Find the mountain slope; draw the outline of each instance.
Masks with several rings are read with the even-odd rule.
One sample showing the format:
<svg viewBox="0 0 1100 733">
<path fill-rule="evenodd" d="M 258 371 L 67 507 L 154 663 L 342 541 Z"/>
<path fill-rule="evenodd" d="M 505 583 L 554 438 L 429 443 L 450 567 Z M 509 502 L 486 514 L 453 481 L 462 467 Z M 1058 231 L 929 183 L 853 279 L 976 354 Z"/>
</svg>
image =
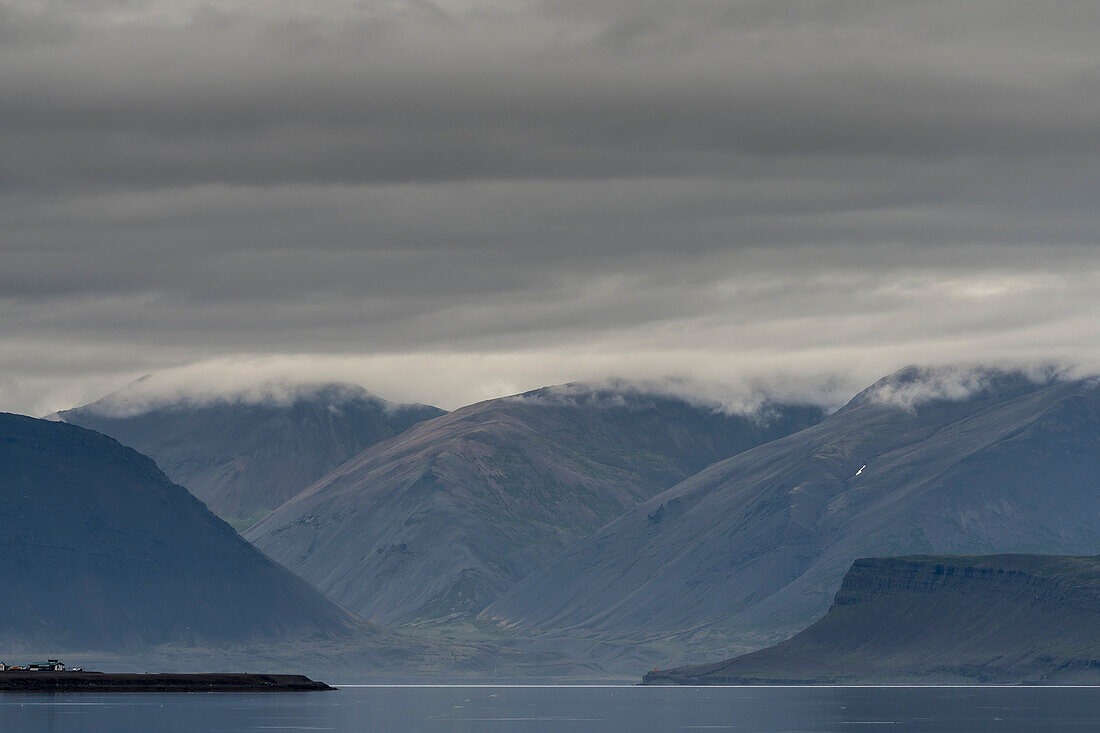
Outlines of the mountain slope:
<svg viewBox="0 0 1100 733">
<path fill-rule="evenodd" d="M 827 615 L 792 638 L 773 647 L 719 663 L 647 673 L 645 683 L 704 684 L 895 682 L 1100 683 L 1100 557 L 1012 555 L 1004 556 L 926 556 L 859 559 L 847 573 Z"/>
<path fill-rule="evenodd" d="M 127 403 L 126 390 L 91 404 L 57 414 L 61 420 L 106 434 L 154 459 L 172 480 L 186 487 L 220 516 L 242 530 L 332 469 L 366 447 L 397 434 L 420 421 L 444 414 L 440 409 L 422 405 L 392 405 L 353 385 L 327 384 L 295 389 L 288 397 L 258 401 L 227 399 L 199 402 L 185 400 L 137 409 Z"/>
<path fill-rule="evenodd" d="M 343 639 L 359 632 L 361 622 L 249 545 L 186 490 L 170 482 L 151 460 L 103 435 L 71 425 L 0 413 L 0 587 L 5 597 L 0 605 L 0 645 L 7 649 L 116 650 L 168 643 L 196 646 L 293 639 Z"/>
<path fill-rule="evenodd" d="M 478 612 L 507 588 L 588 532 L 709 463 L 821 419 L 821 408 L 772 406 L 755 416 L 728 415 L 672 397 L 649 394 L 629 388 L 597 389 L 574 384 L 476 404 L 420 424 L 400 436 L 368 449 L 268 516 L 245 534 L 260 548 L 356 612 L 381 623 L 460 617 Z"/>
<path fill-rule="evenodd" d="M 698 640 L 698 650 L 740 649 L 784 637 L 822 615 L 852 560 L 869 555 L 1030 552 L 1087 554 L 1100 548 L 1100 394 L 1091 381 L 1037 383 L 1015 373 L 986 372 L 957 400 L 933 389 L 936 375 L 908 369 L 877 384 L 820 424 L 711 466 L 611 522 L 514 587 L 482 615 L 525 633 L 554 630 L 596 636 L 644 638 L 659 636 Z"/>
</svg>

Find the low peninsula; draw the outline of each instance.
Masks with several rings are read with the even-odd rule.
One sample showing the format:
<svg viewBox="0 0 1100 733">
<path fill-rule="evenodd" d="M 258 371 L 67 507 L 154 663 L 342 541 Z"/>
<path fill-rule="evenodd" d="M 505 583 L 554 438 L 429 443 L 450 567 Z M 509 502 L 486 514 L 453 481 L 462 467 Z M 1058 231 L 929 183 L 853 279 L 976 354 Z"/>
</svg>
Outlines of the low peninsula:
<svg viewBox="0 0 1100 733">
<path fill-rule="evenodd" d="M 301 675 L 232 673 L 197 673 L 193 674 L 153 673 L 107 673 L 84 671 L 9 671 L 0 672 L 0 692 L 260 692 L 291 692 L 333 690 L 330 686 Z"/>
<path fill-rule="evenodd" d="M 649 672 L 642 684 L 722 685 L 753 684 L 946 684 L 1071 684 L 1100 685 L 1100 557 L 1025 555 L 921 556 L 858 559 L 847 573 L 827 615 L 781 644 L 721 662 Z"/>
</svg>

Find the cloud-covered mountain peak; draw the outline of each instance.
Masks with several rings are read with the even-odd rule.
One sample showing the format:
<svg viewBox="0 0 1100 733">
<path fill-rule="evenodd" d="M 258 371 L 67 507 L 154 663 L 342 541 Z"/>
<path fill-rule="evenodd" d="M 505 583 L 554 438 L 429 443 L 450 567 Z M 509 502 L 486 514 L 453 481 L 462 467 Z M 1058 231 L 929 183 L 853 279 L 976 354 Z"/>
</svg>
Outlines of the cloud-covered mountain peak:
<svg viewBox="0 0 1100 733">
<path fill-rule="evenodd" d="M 79 409 L 102 416 L 117 418 L 132 417 L 160 409 L 187 409 L 232 404 L 278 406 L 285 407 L 306 401 L 335 407 L 351 402 L 372 403 L 383 409 L 392 410 L 395 405 L 375 395 L 360 385 L 341 382 L 313 382 L 299 383 L 282 380 L 267 380 L 251 384 L 215 385 L 174 381 L 154 374 L 145 376 L 106 396 Z"/>
<path fill-rule="evenodd" d="M 913 410 L 923 405 L 936 402 L 960 402 L 980 398 L 1007 398 L 1028 393 L 1057 382 L 1074 380 L 1080 378 L 1071 367 L 1050 364 L 1029 366 L 978 365 L 957 365 L 935 366 L 909 365 L 879 380 L 855 396 L 845 409 L 870 404 L 876 404 Z"/>
<path fill-rule="evenodd" d="M 544 387 L 505 398 L 503 401 L 547 406 L 631 409 L 640 410 L 656 408 L 663 404 L 675 402 L 729 416 L 753 417 L 765 422 L 776 415 L 779 407 L 785 405 L 825 406 L 830 400 L 825 390 L 802 389 L 797 391 L 772 385 L 728 384 L 712 384 L 685 378 L 643 379 L 610 378 L 603 380 L 584 382 L 574 382 Z"/>
</svg>

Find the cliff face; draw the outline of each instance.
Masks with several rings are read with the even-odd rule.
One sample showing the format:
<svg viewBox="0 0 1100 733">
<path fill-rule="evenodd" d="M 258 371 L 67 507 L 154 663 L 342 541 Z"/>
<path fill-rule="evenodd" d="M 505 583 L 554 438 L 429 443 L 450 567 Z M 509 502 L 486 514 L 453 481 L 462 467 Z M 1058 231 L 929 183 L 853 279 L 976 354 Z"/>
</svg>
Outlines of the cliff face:
<svg viewBox="0 0 1100 733">
<path fill-rule="evenodd" d="M 92 404 L 57 414 L 61 420 L 104 433 L 154 459 L 172 480 L 184 486 L 237 529 L 246 528 L 341 463 L 367 447 L 402 432 L 418 422 L 445 414 L 441 409 L 423 405 L 392 405 L 354 385 L 326 384 L 300 389 L 289 399 L 250 402 L 229 398 L 202 402 L 184 400 L 135 410 L 127 409 L 126 390 Z"/>
<path fill-rule="evenodd" d="M 648 673 L 646 684 L 721 684 L 885 682 L 1100 683 L 1100 557 L 1004 555 L 1000 556 L 926 556 L 858 559 L 847 573 L 830 610 L 823 618 L 784 643 L 723 662 Z"/>
<path fill-rule="evenodd" d="M 811 406 L 774 406 L 757 415 L 729 415 L 679 399 L 628 389 L 601 389 L 572 385 L 476 404 L 415 426 L 401 435 L 367 449 L 282 506 L 244 534 L 262 550 L 357 613 L 380 623 L 461 618 L 477 613 L 502 592 L 593 529 L 712 462 L 819 421 L 822 409 Z"/>
</svg>

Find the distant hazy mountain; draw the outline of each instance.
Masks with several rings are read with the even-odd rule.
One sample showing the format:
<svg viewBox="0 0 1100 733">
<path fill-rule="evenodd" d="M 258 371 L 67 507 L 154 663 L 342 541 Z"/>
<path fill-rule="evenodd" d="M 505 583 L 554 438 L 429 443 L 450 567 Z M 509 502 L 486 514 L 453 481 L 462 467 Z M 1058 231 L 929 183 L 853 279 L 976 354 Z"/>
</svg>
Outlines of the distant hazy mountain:
<svg viewBox="0 0 1100 733">
<path fill-rule="evenodd" d="M 826 616 L 792 638 L 773 647 L 718 663 L 651 672 L 644 678 L 647 684 L 776 684 L 878 682 L 959 682 L 1057 684 L 1100 684 L 1100 557 L 1012 556 L 928 556 L 859 559 L 845 577 L 833 605 Z"/>
<path fill-rule="evenodd" d="M 521 633 L 566 629 L 590 636 L 693 638 L 711 652 L 778 639 L 805 626 L 825 612 L 847 568 L 858 557 L 874 555 L 1031 552 L 1089 554 L 1100 550 L 1100 394 L 1094 381 L 1032 381 L 1022 375 L 992 371 L 971 376 L 967 384 L 937 383 L 937 374 L 908 369 L 878 383 L 821 423 L 711 466 L 606 525 L 521 582 L 482 614 Z"/>
<path fill-rule="evenodd" d="M 342 639 L 359 633 L 361 622 L 255 549 L 183 488 L 172 483 L 149 459 L 103 435 L 71 425 L 0 413 L 0 648 L 10 650 L 118 650 L 170 643 L 211 647 L 240 642 L 271 642 L 289 639 Z"/>
<path fill-rule="evenodd" d="M 353 385 L 327 384 L 297 388 L 286 398 L 259 401 L 229 398 L 199 402 L 188 400 L 144 406 L 127 401 L 127 389 L 81 408 L 59 412 L 59 419 L 107 434 L 153 458 L 171 479 L 189 489 L 216 513 L 242 530 L 364 448 L 399 433 L 417 422 L 444 414 L 442 409 L 421 405 L 392 405 Z"/>
<path fill-rule="evenodd" d="M 461 617 L 478 612 L 505 590 L 569 545 L 622 512 L 716 460 L 817 422 L 824 415 L 819 407 L 771 405 L 754 415 L 730 415 L 676 398 L 650 394 L 626 386 L 604 389 L 572 385 L 478 403 L 416 426 L 396 438 L 371 447 L 281 507 L 245 534 L 260 548 L 356 612 L 380 622 Z"/>
</svg>

